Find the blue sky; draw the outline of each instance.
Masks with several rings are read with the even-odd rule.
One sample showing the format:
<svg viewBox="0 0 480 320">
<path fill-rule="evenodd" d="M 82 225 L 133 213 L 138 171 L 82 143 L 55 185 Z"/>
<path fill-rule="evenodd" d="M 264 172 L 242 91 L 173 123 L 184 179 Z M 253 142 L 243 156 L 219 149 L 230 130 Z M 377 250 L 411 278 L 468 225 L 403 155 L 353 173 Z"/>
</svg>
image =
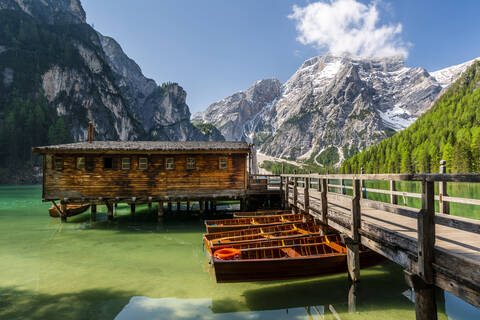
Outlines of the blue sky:
<svg viewBox="0 0 480 320">
<path fill-rule="evenodd" d="M 187 92 L 187 101 L 192 113 L 203 110 L 211 103 L 249 86 L 256 80 L 275 77 L 284 83 L 306 59 L 332 50 L 329 40 L 344 47 L 343 38 L 318 40 L 324 30 L 335 35 L 334 22 L 320 24 L 324 29 L 307 31 L 313 40 L 300 42 L 296 39 L 300 34 L 296 27 L 301 18 L 295 19 L 289 17 L 294 11 L 294 4 L 299 8 L 312 8 L 317 1 L 295 0 L 143 0 L 139 1 L 123 0 L 82 0 L 88 22 L 101 32 L 116 39 L 127 54 L 139 64 L 144 74 L 160 83 L 170 81 L 178 82 Z M 423 67 L 430 71 L 466 61 L 480 56 L 479 26 L 480 1 L 474 0 L 451 1 L 441 0 L 362 1 L 356 0 L 366 8 L 374 6 L 378 13 L 377 27 L 391 27 L 396 46 L 407 52 L 406 65 L 414 67 Z M 331 7 L 332 1 L 323 1 Z M 355 0 L 339 0 L 347 2 Z"/>
</svg>

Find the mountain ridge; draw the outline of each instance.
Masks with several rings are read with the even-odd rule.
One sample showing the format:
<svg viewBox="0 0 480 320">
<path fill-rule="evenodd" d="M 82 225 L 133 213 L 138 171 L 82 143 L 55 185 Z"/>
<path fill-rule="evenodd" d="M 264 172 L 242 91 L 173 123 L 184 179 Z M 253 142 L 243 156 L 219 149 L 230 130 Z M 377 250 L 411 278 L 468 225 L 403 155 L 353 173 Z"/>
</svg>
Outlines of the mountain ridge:
<svg viewBox="0 0 480 320">
<path fill-rule="evenodd" d="M 328 54 L 307 59 L 293 75 L 283 84 L 277 97 L 270 99 L 270 104 L 264 104 L 262 109 L 243 122 L 237 120 L 235 127 L 242 127 L 246 130 L 233 138 L 253 142 L 258 146 L 260 151 L 268 155 L 291 160 L 301 159 L 321 165 L 317 158 L 325 151 L 335 147 L 338 160 L 337 165 L 354 153 L 378 142 L 407 127 L 429 108 L 451 83 L 473 60 L 430 73 L 423 68 L 406 67 L 402 57 L 375 58 L 371 59 L 332 56 Z M 202 113 L 194 115 L 193 119 L 214 124 L 219 124 L 214 119 L 229 117 L 227 105 L 223 108 L 214 108 L 227 100 L 223 99 L 212 104 Z"/>
</svg>

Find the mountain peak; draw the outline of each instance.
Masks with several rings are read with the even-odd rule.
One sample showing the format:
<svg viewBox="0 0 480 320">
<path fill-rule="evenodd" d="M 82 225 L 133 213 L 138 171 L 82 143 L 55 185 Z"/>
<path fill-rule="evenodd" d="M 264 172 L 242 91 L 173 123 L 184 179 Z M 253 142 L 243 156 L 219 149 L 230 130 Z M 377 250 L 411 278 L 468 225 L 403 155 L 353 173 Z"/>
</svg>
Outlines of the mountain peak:
<svg viewBox="0 0 480 320">
<path fill-rule="evenodd" d="M 53 24 L 73 24 L 86 23 L 86 14 L 81 4 L 80 0 L 4 0 L 0 0 L 0 9 L 20 10 L 26 13 L 42 23 Z"/>
</svg>

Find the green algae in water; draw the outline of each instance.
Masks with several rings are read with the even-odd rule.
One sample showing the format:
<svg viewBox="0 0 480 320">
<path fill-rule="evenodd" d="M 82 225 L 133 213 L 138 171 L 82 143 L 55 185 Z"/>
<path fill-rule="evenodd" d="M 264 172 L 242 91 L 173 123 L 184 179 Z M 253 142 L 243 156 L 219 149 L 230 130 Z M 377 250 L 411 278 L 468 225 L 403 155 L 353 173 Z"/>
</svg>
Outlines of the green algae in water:
<svg viewBox="0 0 480 320">
<path fill-rule="evenodd" d="M 171 215 L 158 225 L 146 209 L 139 207 L 135 216 L 131 217 L 127 206 L 119 206 L 114 223 L 107 222 L 105 208 L 99 207 L 98 222 L 90 223 L 88 213 L 72 218 L 65 224 L 48 216 L 48 203 L 41 203 L 41 186 L 24 187 L 0 187 L 0 319 L 261 319 L 319 319 L 318 313 L 324 314 L 325 319 L 334 319 L 333 310 L 343 319 L 414 319 L 414 307 L 409 289 L 404 283 L 401 269 L 393 264 L 362 270 L 361 281 L 356 293 L 356 311 L 349 312 L 348 298 L 350 287 L 345 274 L 304 280 L 231 284 L 216 284 L 204 251 L 201 236 L 203 230 L 201 218 Z M 439 319 L 479 319 L 480 312 L 459 299 L 438 290 Z"/>
</svg>

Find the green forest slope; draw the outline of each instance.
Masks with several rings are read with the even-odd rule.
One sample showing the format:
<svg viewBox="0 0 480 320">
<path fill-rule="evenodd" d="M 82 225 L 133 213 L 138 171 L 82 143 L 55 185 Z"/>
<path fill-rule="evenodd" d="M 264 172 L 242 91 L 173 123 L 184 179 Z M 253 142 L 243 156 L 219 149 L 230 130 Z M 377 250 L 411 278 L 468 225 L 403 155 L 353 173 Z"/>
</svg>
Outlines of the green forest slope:
<svg viewBox="0 0 480 320">
<path fill-rule="evenodd" d="M 341 168 L 341 173 L 359 173 L 363 166 L 366 173 L 411 173 L 438 172 L 440 159 L 447 160 L 448 172 L 480 172 L 480 61 L 476 61 L 435 103 L 432 108 L 406 129 L 343 162 Z"/>
</svg>

